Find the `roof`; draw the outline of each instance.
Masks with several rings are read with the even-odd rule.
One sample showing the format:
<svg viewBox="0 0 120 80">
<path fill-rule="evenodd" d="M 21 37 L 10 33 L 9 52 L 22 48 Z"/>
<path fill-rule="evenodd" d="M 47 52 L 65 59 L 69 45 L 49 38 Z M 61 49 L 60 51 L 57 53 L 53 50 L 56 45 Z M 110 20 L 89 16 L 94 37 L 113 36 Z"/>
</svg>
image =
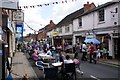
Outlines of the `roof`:
<svg viewBox="0 0 120 80">
<path fill-rule="evenodd" d="M 117 3 L 118 2 L 107 2 L 107 3 L 100 5 L 97 7 L 93 9 L 82 14 L 74 18 L 74 19 L 88 14 L 95 11 L 100 10 L 102 8 L 110 6 Z"/>
<path fill-rule="evenodd" d="M 70 23 L 74 17 L 75 17 L 83 13 L 84 11 L 84 9 L 82 8 L 68 15 L 57 24 L 56 26 L 59 27 L 62 25 L 65 25 L 66 23 Z"/>
</svg>

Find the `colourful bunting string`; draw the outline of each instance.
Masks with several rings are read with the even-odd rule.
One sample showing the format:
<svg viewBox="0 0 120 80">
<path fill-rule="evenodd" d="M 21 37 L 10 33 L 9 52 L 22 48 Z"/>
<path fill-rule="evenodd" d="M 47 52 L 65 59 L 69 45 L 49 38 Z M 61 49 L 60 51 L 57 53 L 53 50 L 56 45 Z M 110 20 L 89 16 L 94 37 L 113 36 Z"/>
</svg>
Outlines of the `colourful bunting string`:
<svg viewBox="0 0 120 80">
<path fill-rule="evenodd" d="M 39 32 L 37 31 L 32 28 L 25 22 L 24 22 L 27 26 L 27 27 L 35 32 Z"/>
<path fill-rule="evenodd" d="M 61 4 L 65 3 L 69 3 L 68 2 L 67 0 L 63 1 L 63 0 L 59 2 L 55 2 L 44 4 L 37 5 L 25 6 L 18 6 L 18 9 L 20 9 L 24 8 L 25 9 L 38 7 L 48 6 L 52 4 L 56 4 L 63 3 Z M 72 0 L 72 2 L 76 1 L 78 0 Z"/>
<path fill-rule="evenodd" d="M 35 32 L 40 32 L 33 29 L 33 28 L 29 26 L 26 22 L 24 22 L 30 30 L 33 30 Z M 45 26 L 47 25 L 40 24 L 40 26 Z"/>
</svg>

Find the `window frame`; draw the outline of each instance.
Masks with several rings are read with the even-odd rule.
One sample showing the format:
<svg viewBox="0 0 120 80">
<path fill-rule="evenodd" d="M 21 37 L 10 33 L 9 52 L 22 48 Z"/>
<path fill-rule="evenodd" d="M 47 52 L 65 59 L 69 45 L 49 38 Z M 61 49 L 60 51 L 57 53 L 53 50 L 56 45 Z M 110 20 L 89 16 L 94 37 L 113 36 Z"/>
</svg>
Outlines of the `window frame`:
<svg viewBox="0 0 120 80">
<path fill-rule="evenodd" d="M 59 28 L 59 33 L 62 33 L 62 28 Z"/>
<path fill-rule="evenodd" d="M 66 26 L 65 29 L 65 33 L 69 32 L 70 31 L 70 27 L 68 26 Z"/>
<path fill-rule="evenodd" d="M 101 8 L 98 12 L 98 21 L 101 22 L 105 21 L 105 11 L 103 7 L 102 10 Z"/>
<path fill-rule="evenodd" d="M 78 18 L 79 24 L 79 28 L 82 28 L 82 18 L 80 18 L 82 17 Z"/>
</svg>

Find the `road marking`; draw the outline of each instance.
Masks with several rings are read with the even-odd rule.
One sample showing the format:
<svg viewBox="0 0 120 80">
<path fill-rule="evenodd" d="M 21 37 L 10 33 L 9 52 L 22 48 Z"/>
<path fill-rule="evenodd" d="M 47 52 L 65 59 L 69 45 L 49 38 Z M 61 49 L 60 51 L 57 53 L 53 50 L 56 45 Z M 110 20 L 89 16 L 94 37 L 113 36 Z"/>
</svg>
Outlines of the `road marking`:
<svg viewBox="0 0 120 80">
<path fill-rule="evenodd" d="M 96 79 L 97 80 L 101 80 L 96 77 L 91 75 L 90 75 L 90 77 Z"/>
<path fill-rule="evenodd" d="M 79 69 L 75 70 L 82 75 L 83 75 L 83 71 L 80 71 Z"/>
</svg>

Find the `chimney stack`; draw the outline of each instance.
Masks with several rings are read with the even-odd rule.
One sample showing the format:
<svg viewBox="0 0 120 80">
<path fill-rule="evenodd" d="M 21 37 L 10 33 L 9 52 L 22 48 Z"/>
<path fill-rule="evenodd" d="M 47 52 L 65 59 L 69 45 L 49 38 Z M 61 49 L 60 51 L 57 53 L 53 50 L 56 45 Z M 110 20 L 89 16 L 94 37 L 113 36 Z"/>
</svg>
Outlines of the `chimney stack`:
<svg viewBox="0 0 120 80">
<path fill-rule="evenodd" d="M 94 3 L 91 3 L 91 5 L 88 1 L 87 4 L 84 4 L 84 12 L 86 12 L 96 7 Z"/>
</svg>

